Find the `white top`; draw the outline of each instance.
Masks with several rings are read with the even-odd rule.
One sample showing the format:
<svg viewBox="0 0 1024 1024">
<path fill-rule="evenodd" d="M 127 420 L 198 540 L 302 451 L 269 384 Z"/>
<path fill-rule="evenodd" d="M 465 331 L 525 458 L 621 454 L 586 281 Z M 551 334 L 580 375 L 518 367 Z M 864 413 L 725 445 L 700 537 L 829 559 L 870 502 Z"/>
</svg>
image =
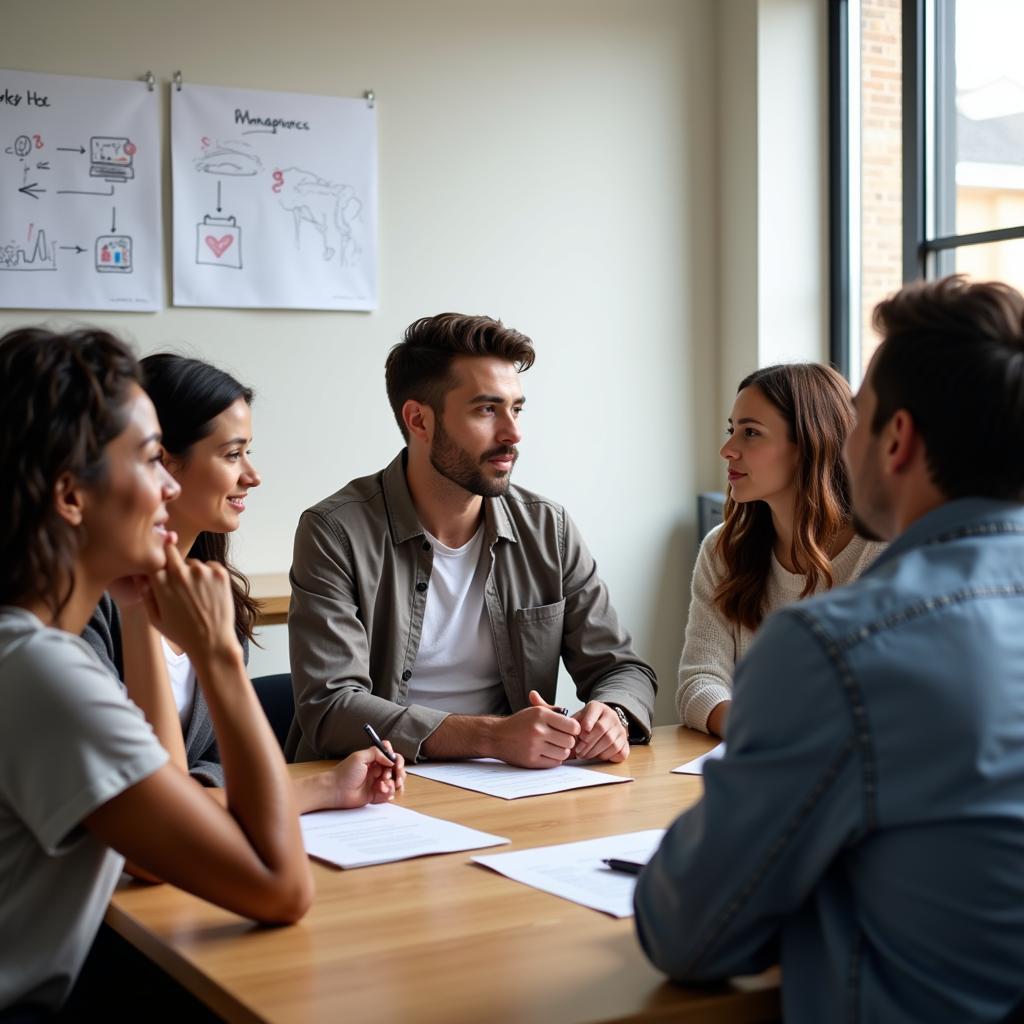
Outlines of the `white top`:
<svg viewBox="0 0 1024 1024">
<path fill-rule="evenodd" d="M 484 545 L 483 524 L 468 543 L 457 549 L 447 547 L 428 534 L 434 554 L 424 613 L 420 643 L 409 686 L 409 703 L 465 715 L 495 714 L 507 711 L 507 699 L 501 682 L 497 659 L 484 599 L 486 581 L 490 565 L 490 556 Z"/>
<path fill-rule="evenodd" d="M 176 654 L 162 635 L 161 637 L 164 658 L 182 729 L 186 731 L 191 718 L 194 705 L 197 681 L 194 669 L 186 653 Z"/>
<path fill-rule="evenodd" d="M 0 1011 L 16 1003 L 30 1003 L 54 1010 L 64 1002 L 93 941 L 122 868 L 123 858 L 93 837 L 80 823 L 93 811 L 160 768 L 169 759 L 140 711 L 127 697 L 119 681 L 103 667 L 95 653 L 78 637 L 43 625 L 37 617 L 21 609 L 0 606 Z"/>
<path fill-rule="evenodd" d="M 707 719 L 714 707 L 732 696 L 732 679 L 735 666 L 753 642 L 755 632 L 726 619 L 714 603 L 713 596 L 725 573 L 724 566 L 713 550 L 722 527 L 721 523 L 708 533 L 701 544 L 692 579 L 692 594 L 683 650 L 679 666 L 676 699 L 679 720 L 688 727 L 707 732 Z M 885 545 L 855 536 L 831 562 L 834 586 L 841 586 L 857 578 L 884 550 Z M 799 600 L 806 582 L 806 576 L 788 572 L 773 554 L 765 601 L 765 617 L 773 611 Z"/>
</svg>

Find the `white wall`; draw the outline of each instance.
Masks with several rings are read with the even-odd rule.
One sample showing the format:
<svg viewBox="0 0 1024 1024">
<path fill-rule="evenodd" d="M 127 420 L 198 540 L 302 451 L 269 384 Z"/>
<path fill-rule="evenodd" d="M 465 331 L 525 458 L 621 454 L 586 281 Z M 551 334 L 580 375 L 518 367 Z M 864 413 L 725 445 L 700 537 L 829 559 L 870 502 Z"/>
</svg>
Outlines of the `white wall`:
<svg viewBox="0 0 1024 1024">
<path fill-rule="evenodd" d="M 761 0 L 758 39 L 758 138 L 759 210 L 758 249 L 760 261 L 759 344 L 760 365 L 792 361 L 828 361 L 828 340 L 827 5 L 806 0 Z"/>
<path fill-rule="evenodd" d="M 160 4 L 123 0 L 5 0 L 0 67 L 130 79 L 152 68 L 163 87 L 178 67 L 188 82 L 352 96 L 372 87 L 379 98 L 382 304 L 375 314 L 172 309 L 153 315 L 76 315 L 132 336 L 144 352 L 169 347 L 203 355 L 257 388 L 255 454 L 266 483 L 251 501 L 237 549 L 240 567 L 253 573 L 287 568 L 294 525 L 301 510 L 352 477 L 378 470 L 400 447 L 383 391 L 384 353 L 413 318 L 447 309 L 495 314 L 534 337 L 540 358 L 523 382 L 530 402 L 517 480 L 564 502 L 582 527 L 622 616 L 662 680 L 660 720 L 674 720 L 672 693 L 692 569 L 694 491 L 715 483 L 721 382 L 716 336 L 718 290 L 716 112 L 715 30 L 712 0 L 343 0 L 281 4 L 185 0 Z M 37 312 L 1 311 L 0 330 L 46 318 Z"/>
<path fill-rule="evenodd" d="M 740 380 L 759 366 L 788 361 L 828 361 L 828 295 L 827 6 L 814 0 L 721 0 L 714 8 L 719 107 L 717 148 L 721 183 L 719 211 L 720 234 L 718 296 L 720 331 L 719 423 L 725 424 Z"/>
</svg>

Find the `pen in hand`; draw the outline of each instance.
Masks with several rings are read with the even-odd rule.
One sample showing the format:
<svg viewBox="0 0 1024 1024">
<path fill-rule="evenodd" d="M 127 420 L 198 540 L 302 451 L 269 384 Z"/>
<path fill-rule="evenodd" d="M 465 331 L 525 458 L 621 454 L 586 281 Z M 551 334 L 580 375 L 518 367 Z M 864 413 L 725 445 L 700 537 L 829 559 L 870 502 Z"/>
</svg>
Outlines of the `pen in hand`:
<svg viewBox="0 0 1024 1024">
<path fill-rule="evenodd" d="M 610 870 L 633 875 L 639 875 L 642 869 L 645 865 L 638 862 L 613 858 L 609 858 L 602 861 Z"/>
<path fill-rule="evenodd" d="M 370 724 L 366 723 L 363 727 L 369 738 L 372 745 L 382 752 L 391 762 L 392 764 L 396 764 L 396 758 L 383 744 L 382 740 Z"/>
</svg>

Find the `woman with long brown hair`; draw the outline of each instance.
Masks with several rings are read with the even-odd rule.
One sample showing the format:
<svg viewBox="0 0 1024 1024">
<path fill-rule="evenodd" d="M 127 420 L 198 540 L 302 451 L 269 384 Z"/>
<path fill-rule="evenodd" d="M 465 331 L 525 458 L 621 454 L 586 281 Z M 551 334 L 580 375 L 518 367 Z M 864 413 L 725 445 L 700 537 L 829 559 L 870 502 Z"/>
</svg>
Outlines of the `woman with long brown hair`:
<svg viewBox="0 0 1024 1024">
<path fill-rule="evenodd" d="M 841 375 L 829 367 L 811 363 L 774 365 L 751 373 L 739 385 L 721 455 L 728 465 L 729 490 L 722 524 L 704 537 L 694 570 L 690 611 L 678 676 L 677 707 L 682 724 L 724 736 L 731 700 L 733 668 L 748 648 L 761 621 L 779 607 L 856 579 L 884 547 L 856 537 L 852 526 L 847 475 L 841 449 L 853 422 L 850 387 Z"/>
</svg>

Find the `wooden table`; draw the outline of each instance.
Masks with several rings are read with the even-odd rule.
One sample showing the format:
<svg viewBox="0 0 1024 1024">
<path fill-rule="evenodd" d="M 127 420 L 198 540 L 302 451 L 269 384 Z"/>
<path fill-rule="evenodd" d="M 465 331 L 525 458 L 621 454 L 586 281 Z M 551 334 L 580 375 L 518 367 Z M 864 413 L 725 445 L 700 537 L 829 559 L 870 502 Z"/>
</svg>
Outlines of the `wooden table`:
<svg viewBox="0 0 1024 1024">
<path fill-rule="evenodd" d="M 259 609 L 256 626 L 285 624 L 287 620 L 291 592 L 288 572 L 276 573 L 254 574 L 249 577 L 251 596 L 256 599 Z"/>
<path fill-rule="evenodd" d="M 279 929 L 260 927 L 169 886 L 148 887 L 126 882 L 115 894 L 106 918 L 113 928 L 215 1011 L 230 1021 L 318 1022 L 335 1021 L 424 1024 L 643 1021 L 755 1022 L 780 1019 L 778 976 L 775 971 L 710 989 L 687 989 L 667 982 L 646 960 L 636 940 L 633 919 L 619 920 L 517 883 L 469 861 L 471 851 L 346 871 L 314 863 L 317 901 L 299 925 Z M 711 747 L 708 736 L 671 726 L 657 728 L 653 746 L 634 748 L 627 763 L 600 770 L 634 776 L 634 783 L 507 801 L 410 776 L 402 803 L 412 808 L 513 839 L 511 845 L 485 851 L 491 853 L 663 826 L 701 795 L 701 778 L 670 774 L 670 769 Z M 315 769 L 317 765 L 295 765 L 295 775 Z"/>
</svg>

